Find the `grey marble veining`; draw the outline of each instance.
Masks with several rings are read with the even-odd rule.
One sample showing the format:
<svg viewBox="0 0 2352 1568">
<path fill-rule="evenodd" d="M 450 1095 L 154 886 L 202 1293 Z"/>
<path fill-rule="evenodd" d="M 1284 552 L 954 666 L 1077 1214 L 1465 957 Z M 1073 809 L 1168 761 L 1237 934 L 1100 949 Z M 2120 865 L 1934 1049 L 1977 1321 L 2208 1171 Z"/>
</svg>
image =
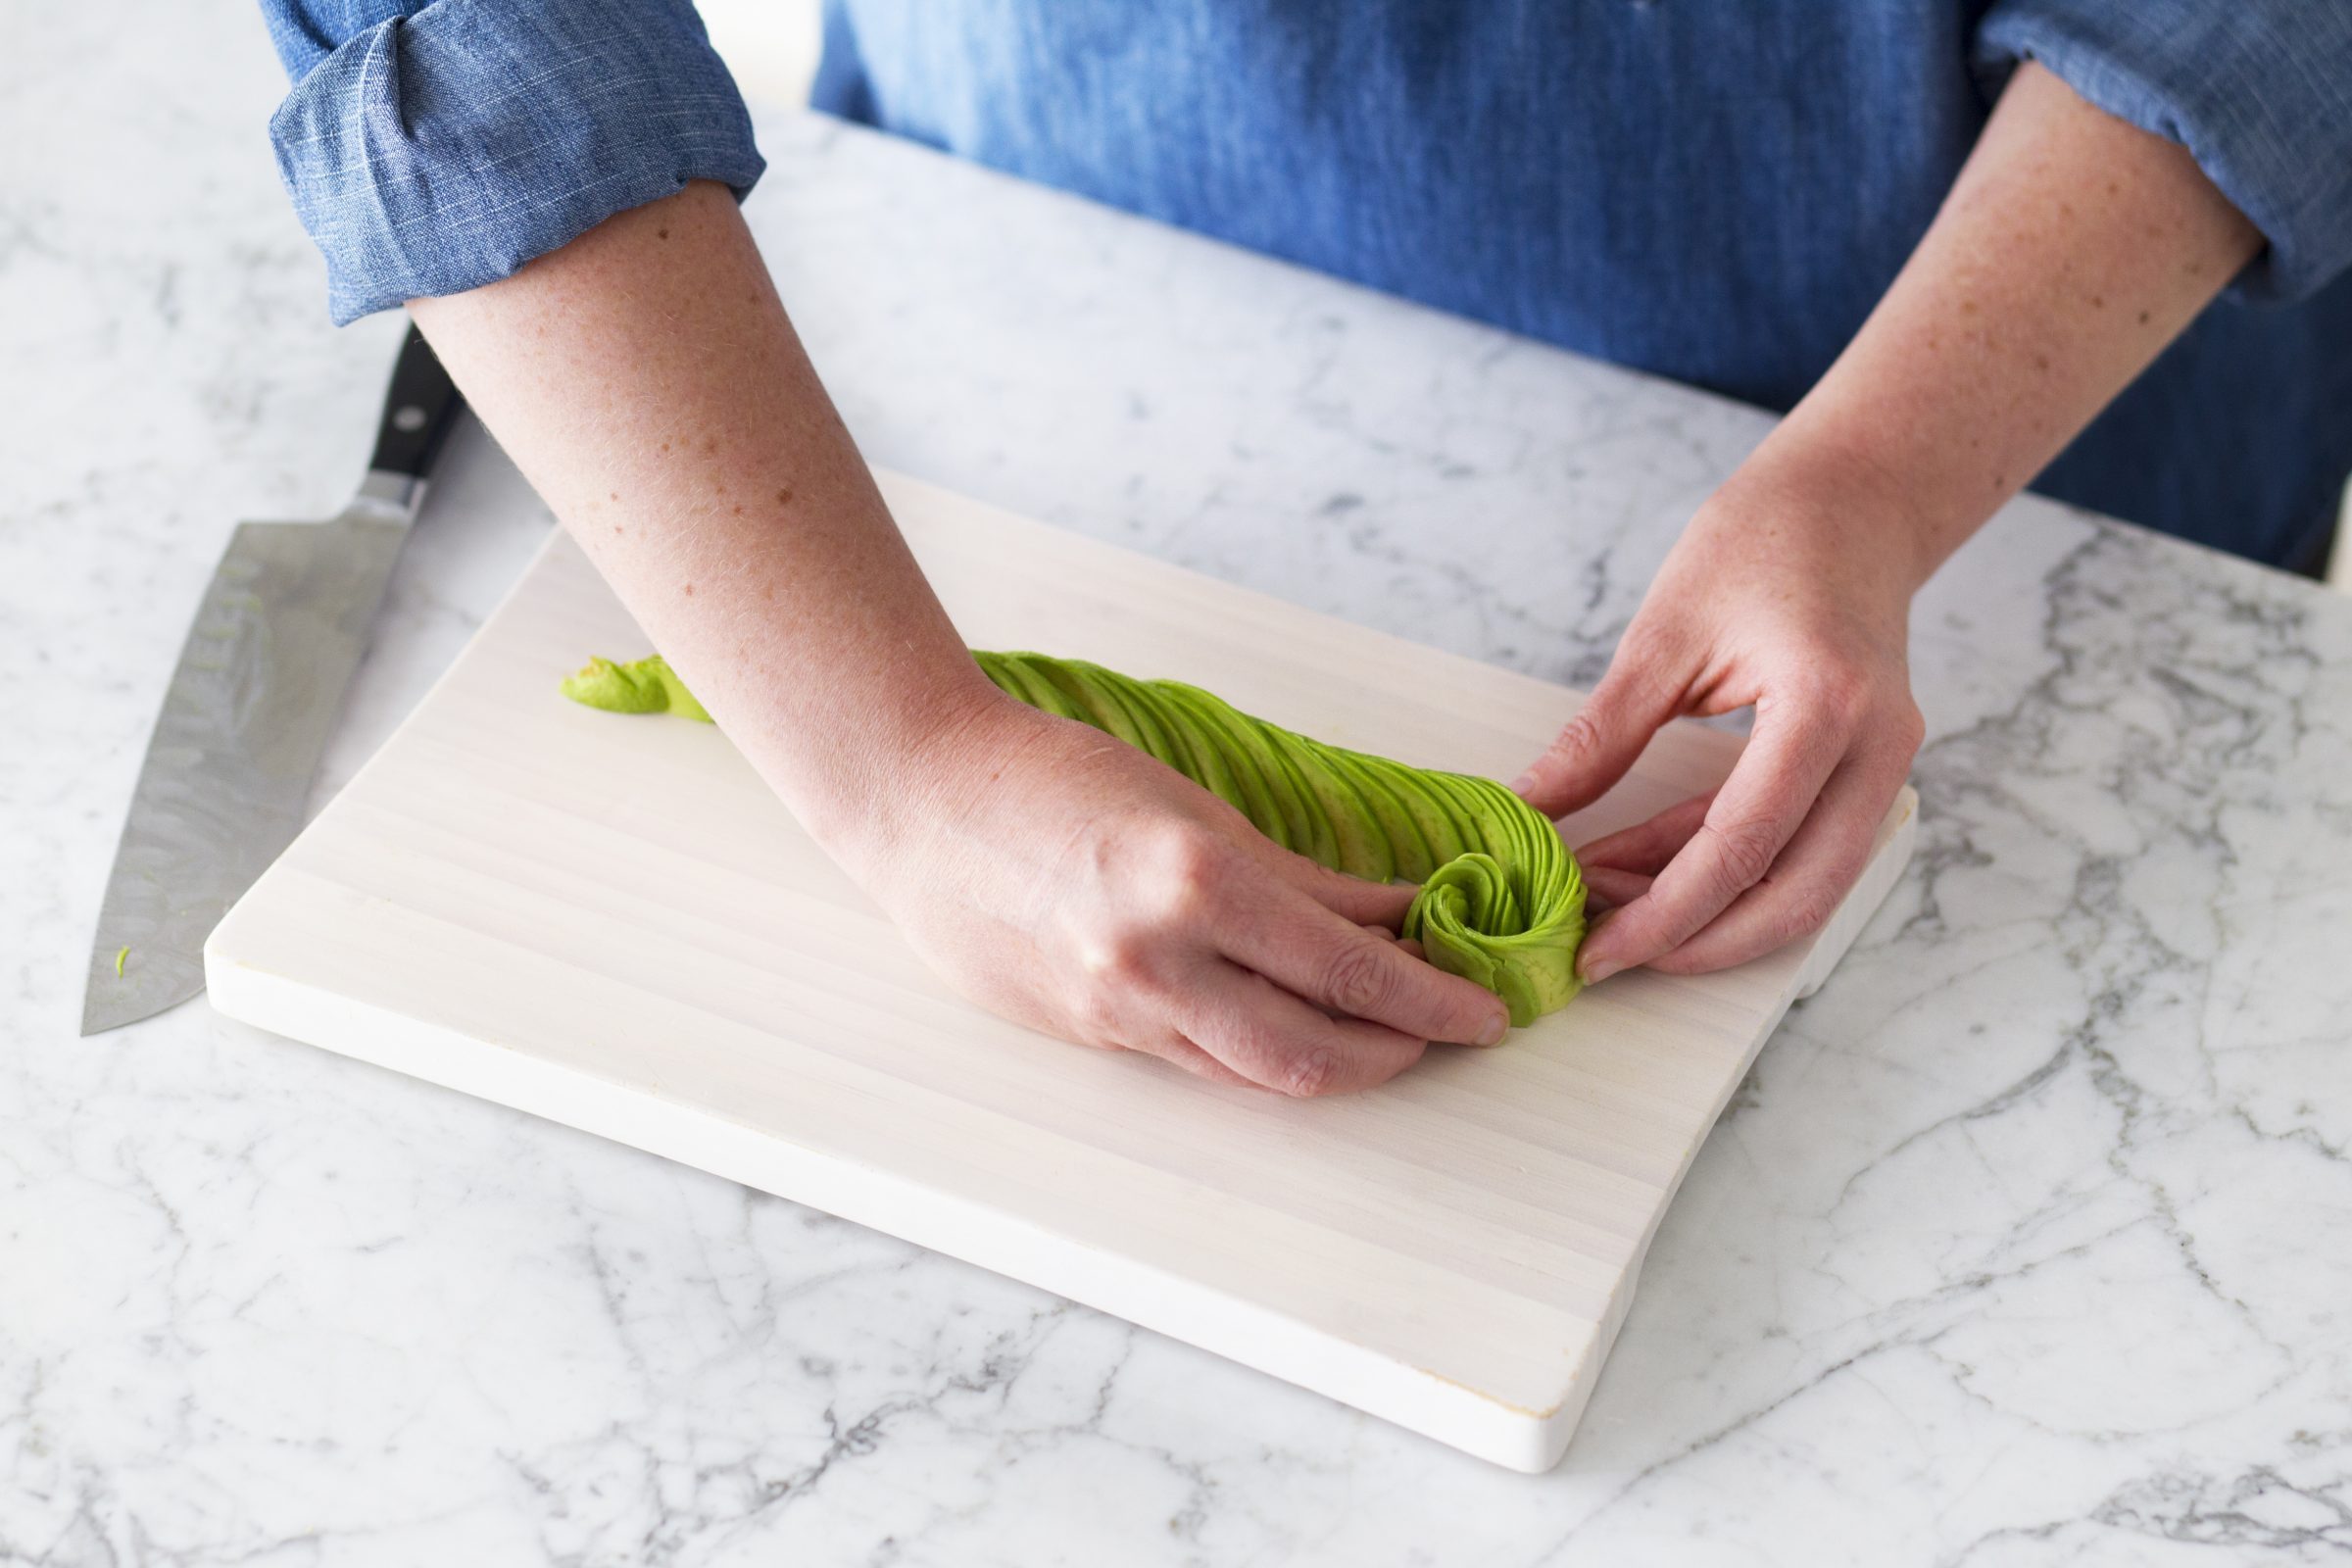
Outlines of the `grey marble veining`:
<svg viewBox="0 0 2352 1568">
<path fill-rule="evenodd" d="M 1916 679 L 1930 722 L 1920 860 L 1829 987 L 1790 1015 L 1705 1150 L 1654 1247 L 1627 1328 L 1565 1465 L 1545 1478 L 1512 1476 L 1097 1312 L 623 1149 L 226 1023 L 199 1004 L 95 1042 L 74 1039 L 80 958 L 120 814 L 187 611 L 237 516 L 324 514 L 357 474 L 399 323 L 325 326 L 318 267 L 277 192 L 259 126 L 279 86 L 261 31 L 238 6 L 30 10 L 0 60 L 0 618 L 15 662 L 0 773 L 0 1563 L 1746 1564 L 2323 1563 L 2352 1553 L 2352 605 L 2306 585 L 2031 499 L 2012 507 L 1931 586 L 1915 617 Z M 1766 428 L 1763 416 L 1131 220 L 820 121 L 764 123 L 771 172 L 748 209 L 821 369 L 876 461 L 1339 613 L 1557 679 L 1593 678 L 1677 527 Z M 412 547 L 324 782 L 346 779 L 460 647 L 542 535 L 546 515 L 477 429 L 465 430 Z"/>
</svg>

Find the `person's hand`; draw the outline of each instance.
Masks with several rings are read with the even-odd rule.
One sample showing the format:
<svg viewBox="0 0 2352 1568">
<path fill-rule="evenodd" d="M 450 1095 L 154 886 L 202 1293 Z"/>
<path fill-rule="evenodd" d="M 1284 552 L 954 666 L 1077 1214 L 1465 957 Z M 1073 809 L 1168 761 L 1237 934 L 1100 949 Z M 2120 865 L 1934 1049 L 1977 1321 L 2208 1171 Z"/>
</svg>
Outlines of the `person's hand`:
<svg viewBox="0 0 2352 1568">
<path fill-rule="evenodd" d="M 1589 702 L 1513 788 L 1554 818 L 1590 805 L 1622 777 L 1659 727 L 1678 714 L 1717 714 L 1753 705 L 1752 736 L 1722 788 L 1579 849 L 1588 885 L 1614 907 L 1595 924 L 1579 955 L 1579 970 L 1589 982 L 1639 964 L 1682 974 L 1733 966 L 1821 927 L 1859 875 L 1882 818 L 1903 783 L 1925 729 L 1909 688 L 1906 652 L 1908 603 L 1921 575 L 1901 518 L 1853 500 L 1838 508 L 1808 495 L 1734 482 L 1703 507 L 1668 558 Z"/>
<path fill-rule="evenodd" d="M 1360 1089 L 1386 1080 L 1416 1061 L 1430 1040 L 1493 1045 L 1507 1025 L 1503 1003 L 1480 986 L 1436 969 L 1392 937 L 1415 890 L 1353 879 L 1274 845 L 1229 805 L 1144 753 L 1093 728 L 1004 699 L 985 703 L 906 767 L 846 843 L 829 846 L 938 972 L 967 998 L 1007 1018 L 1086 1046 L 1148 1052 L 1206 1077 L 1306 1096 Z"/>
</svg>

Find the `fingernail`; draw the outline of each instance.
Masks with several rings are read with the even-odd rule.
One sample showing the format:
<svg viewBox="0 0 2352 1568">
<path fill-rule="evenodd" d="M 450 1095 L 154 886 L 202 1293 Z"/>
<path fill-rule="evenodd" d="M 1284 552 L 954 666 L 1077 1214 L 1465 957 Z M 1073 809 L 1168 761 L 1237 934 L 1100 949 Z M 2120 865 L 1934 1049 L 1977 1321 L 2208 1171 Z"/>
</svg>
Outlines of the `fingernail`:
<svg viewBox="0 0 2352 1568">
<path fill-rule="evenodd" d="M 1597 983 L 1620 971 L 1623 965 L 1609 959 L 1603 958 L 1578 966 L 1583 983 L 1590 985 Z"/>
<path fill-rule="evenodd" d="M 1523 794 L 1537 782 L 1537 774 L 1531 769 L 1520 774 L 1508 786 L 1514 793 Z"/>
<path fill-rule="evenodd" d="M 1480 1031 L 1476 1043 L 1483 1047 L 1491 1047 L 1499 1044 L 1507 1031 L 1508 1023 L 1507 1014 L 1494 1014 Z"/>
</svg>

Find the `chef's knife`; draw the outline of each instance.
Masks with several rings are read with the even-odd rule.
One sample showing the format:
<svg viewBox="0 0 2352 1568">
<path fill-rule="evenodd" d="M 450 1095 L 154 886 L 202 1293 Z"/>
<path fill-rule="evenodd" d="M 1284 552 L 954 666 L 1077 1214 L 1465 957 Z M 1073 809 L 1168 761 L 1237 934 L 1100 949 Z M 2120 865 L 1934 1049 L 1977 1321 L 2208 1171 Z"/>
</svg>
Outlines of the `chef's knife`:
<svg viewBox="0 0 2352 1568">
<path fill-rule="evenodd" d="M 412 325 L 395 366 L 368 472 L 351 504 L 324 522 L 243 522 L 237 527 L 191 626 L 151 738 L 103 902 L 90 963 L 81 1032 L 85 1037 L 150 1016 L 203 990 L 202 947 L 214 924 L 300 831 L 314 775 L 366 645 L 395 561 L 420 506 L 431 468 L 463 401 L 431 349 Z"/>
</svg>

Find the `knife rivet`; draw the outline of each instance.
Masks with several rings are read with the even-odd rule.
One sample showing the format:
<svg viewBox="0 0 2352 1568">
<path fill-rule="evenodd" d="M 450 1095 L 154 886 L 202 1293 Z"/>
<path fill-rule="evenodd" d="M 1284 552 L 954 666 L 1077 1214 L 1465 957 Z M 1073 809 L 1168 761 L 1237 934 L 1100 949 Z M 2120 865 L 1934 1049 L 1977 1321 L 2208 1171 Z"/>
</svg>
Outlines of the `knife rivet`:
<svg viewBox="0 0 2352 1568">
<path fill-rule="evenodd" d="M 393 413 L 391 422 L 395 429 L 404 433 L 413 433 L 420 429 L 426 422 L 426 414 L 422 408 L 413 405 L 404 405 Z"/>
</svg>

